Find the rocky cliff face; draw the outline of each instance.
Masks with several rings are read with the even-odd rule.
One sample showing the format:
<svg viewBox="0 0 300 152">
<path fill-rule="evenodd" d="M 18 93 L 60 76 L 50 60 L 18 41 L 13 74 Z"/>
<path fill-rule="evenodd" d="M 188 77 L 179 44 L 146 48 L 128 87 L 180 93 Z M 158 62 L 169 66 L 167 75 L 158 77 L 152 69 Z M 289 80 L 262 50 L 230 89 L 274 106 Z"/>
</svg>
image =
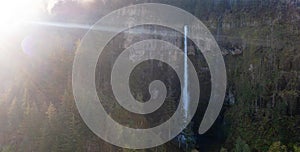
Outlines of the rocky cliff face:
<svg viewBox="0 0 300 152">
<path fill-rule="evenodd" d="M 267 151 L 273 142 L 280 141 L 291 149 L 300 142 L 299 135 L 299 126 L 300 102 L 299 97 L 300 83 L 299 72 L 300 68 L 299 59 L 299 38 L 300 19 L 299 8 L 300 4 L 298 0 L 200 0 L 175 1 L 163 0 L 145 0 L 144 2 L 158 2 L 173 5 L 186 10 L 198 17 L 211 31 L 221 48 L 226 63 L 228 78 L 228 91 L 222 114 L 216 124 L 206 136 L 200 137 L 200 141 L 207 144 L 199 146 L 206 147 L 211 143 L 206 140 L 212 137 L 216 140 L 223 141 L 210 150 L 215 150 L 222 146 L 229 150 L 234 149 L 242 141 L 254 151 Z M 176 76 L 168 76 L 173 75 L 170 67 L 159 62 L 148 62 L 137 68 L 131 83 L 132 93 L 138 100 L 145 101 L 149 98 L 148 91 L 140 88 L 148 88 L 149 82 L 154 78 L 160 78 L 169 86 L 168 95 L 174 98 L 167 98 L 169 109 L 161 112 L 167 113 L 165 118 L 168 118 L 176 106 L 180 90 L 174 86 L 179 85 Z M 130 30 L 141 30 L 160 34 L 158 35 L 148 34 L 137 35 L 131 34 L 124 34 L 119 36 L 108 46 L 106 50 L 118 50 L 114 52 L 108 51 L 105 58 L 99 61 L 103 62 L 107 71 L 111 70 L 113 61 L 121 50 L 135 42 L 150 38 L 159 38 L 170 42 L 182 49 L 182 35 L 172 31 L 177 36 L 173 37 L 160 35 L 168 35 L 164 31 L 168 30 L 161 27 L 149 27 L 145 26 Z M 201 61 L 197 68 L 202 87 L 207 88 L 201 90 L 201 104 L 194 122 L 195 129 L 200 121 L 208 100 L 210 92 L 210 75 L 204 59 L 194 46 L 190 45 L 189 58 L 195 62 Z M 143 1 L 127 0 L 129 1 L 111 1 L 98 6 L 105 12 L 124 6 L 139 3 Z M 139 127 L 156 125 L 160 122 L 149 123 L 151 117 L 155 117 L 159 115 L 153 115 L 148 117 L 138 117 L 141 123 L 133 124 Z M 104 91 L 109 91 L 109 85 L 107 81 L 99 79 L 100 85 Z M 139 52 L 131 52 L 131 60 L 139 59 Z M 124 112 L 120 120 L 128 119 L 132 114 Z M 90 22 L 94 22 L 100 16 L 95 15 Z M 111 114 L 117 119 L 118 114 Z M 109 76 L 102 76 L 109 80 Z M 107 92 L 103 94 L 112 94 Z"/>
</svg>

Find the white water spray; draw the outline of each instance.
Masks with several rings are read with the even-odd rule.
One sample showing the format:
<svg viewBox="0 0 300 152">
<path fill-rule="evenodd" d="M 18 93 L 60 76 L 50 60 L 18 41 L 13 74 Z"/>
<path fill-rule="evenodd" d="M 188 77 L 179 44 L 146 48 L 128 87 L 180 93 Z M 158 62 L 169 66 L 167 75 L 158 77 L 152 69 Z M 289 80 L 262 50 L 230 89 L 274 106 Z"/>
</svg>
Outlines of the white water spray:
<svg viewBox="0 0 300 152">
<path fill-rule="evenodd" d="M 183 106 L 185 117 L 186 120 L 188 117 L 189 101 L 188 83 L 188 65 L 187 63 L 188 55 L 187 40 L 188 28 L 186 24 L 184 27 L 184 55 L 185 53 L 184 60 L 184 74 L 183 91 L 183 104 L 184 108 Z"/>
</svg>

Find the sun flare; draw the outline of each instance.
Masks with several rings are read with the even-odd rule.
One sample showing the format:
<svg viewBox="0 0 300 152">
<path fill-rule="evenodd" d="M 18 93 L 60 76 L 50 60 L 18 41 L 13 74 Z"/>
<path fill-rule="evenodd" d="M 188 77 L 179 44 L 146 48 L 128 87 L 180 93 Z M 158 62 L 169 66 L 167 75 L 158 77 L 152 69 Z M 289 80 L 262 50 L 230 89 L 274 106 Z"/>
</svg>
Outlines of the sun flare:
<svg viewBox="0 0 300 152">
<path fill-rule="evenodd" d="M 38 14 L 42 5 L 42 1 L 40 0 L 0 0 L 0 31 L 3 35 L 3 32 L 11 32 L 11 30 L 15 28 L 19 23 L 20 25 L 23 21 L 30 20 L 36 17 Z"/>
</svg>

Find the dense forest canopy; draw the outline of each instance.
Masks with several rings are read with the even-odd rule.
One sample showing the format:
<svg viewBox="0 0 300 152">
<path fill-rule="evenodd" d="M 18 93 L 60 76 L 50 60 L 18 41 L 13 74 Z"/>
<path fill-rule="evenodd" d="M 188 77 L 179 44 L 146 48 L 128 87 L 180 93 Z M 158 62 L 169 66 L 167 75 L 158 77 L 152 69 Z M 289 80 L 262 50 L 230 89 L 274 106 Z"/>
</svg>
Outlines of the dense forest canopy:
<svg viewBox="0 0 300 152">
<path fill-rule="evenodd" d="M 27 19 L 21 24 L 9 24 L 0 21 L 0 78 L 1 82 L 0 93 L 0 152 L 33 152 L 38 151 L 53 152 L 64 151 L 77 152 L 153 151 L 233 151 L 237 152 L 252 151 L 268 151 L 272 152 L 291 151 L 300 152 L 300 146 L 300 0 L 295 0 L 138 0 L 50 0 L 42 1 L 37 5 L 38 15 Z M 197 130 L 210 93 L 210 76 L 205 61 L 200 53 L 189 53 L 189 58 L 193 61 L 199 75 L 201 85 L 205 86 L 201 93 L 200 104 L 198 108 L 197 115 L 183 133 L 187 140 L 181 141 L 179 137 L 161 146 L 145 150 L 136 150 L 124 149 L 112 145 L 102 140 L 91 131 L 84 123 L 77 110 L 72 92 L 72 64 L 77 49 L 84 35 L 96 21 L 113 10 L 127 6 L 145 2 L 169 4 L 185 10 L 196 16 L 208 27 L 220 46 L 226 65 L 228 81 L 225 101 L 220 115 L 212 128 L 203 135 L 198 135 Z M 144 89 L 152 79 L 144 79 L 151 74 L 151 78 L 161 76 L 170 87 L 173 92 L 169 94 L 167 107 L 172 111 L 177 105 L 177 99 L 181 91 L 176 86 L 179 80 L 167 74 L 173 73 L 166 64 L 151 62 L 137 67 L 137 72 L 132 74 L 133 78 L 130 82 L 133 94 L 138 100 L 146 100 L 149 96 Z M 112 112 L 112 117 L 125 121 L 123 124 L 143 126 L 150 122 L 152 117 L 160 117 L 160 115 L 154 115 L 146 117 L 136 117 L 142 124 L 134 122 L 129 122 L 131 114 L 118 109 Z M 118 54 L 107 51 L 106 58 L 99 60 L 99 67 L 109 71 L 111 62 Z M 32 6 L 16 7 L 20 3 L 15 1 L 7 6 L 9 12 L 1 11 L 0 20 L 4 19 L 5 13 L 14 13 L 17 9 L 21 10 Z M 126 42 L 120 35 L 108 45 L 107 50 L 121 51 L 118 43 L 122 44 Z M 102 89 L 98 95 L 109 92 L 100 76 L 96 81 Z M 17 18 L 27 10 L 24 10 L 7 20 L 17 22 Z M 152 36 L 142 35 L 133 39 L 131 43 Z M 136 28 L 147 29 L 159 29 L 163 27 L 149 27 L 145 26 Z M 167 117 L 172 114 L 167 111 L 161 110 Z M 6 7 L 5 2 L 0 2 L 1 9 Z M 109 97 L 104 96 L 107 102 L 112 102 Z M 101 62 L 110 64 L 102 66 Z M 190 47 L 196 52 L 197 48 Z M 164 75 L 165 69 L 169 72 Z"/>
</svg>

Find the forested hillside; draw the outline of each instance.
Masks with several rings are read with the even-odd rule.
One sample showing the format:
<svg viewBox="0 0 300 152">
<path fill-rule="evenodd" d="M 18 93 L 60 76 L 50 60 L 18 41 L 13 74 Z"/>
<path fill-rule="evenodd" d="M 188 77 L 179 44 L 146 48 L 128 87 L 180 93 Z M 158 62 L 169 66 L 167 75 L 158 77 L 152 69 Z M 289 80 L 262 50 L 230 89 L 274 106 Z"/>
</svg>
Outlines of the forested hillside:
<svg viewBox="0 0 300 152">
<path fill-rule="evenodd" d="M 0 152 L 82 152 L 151 151 L 155 152 L 198 151 L 228 151 L 239 152 L 256 151 L 261 152 L 265 151 L 274 152 L 300 151 L 300 1 L 296 0 L 174 0 L 113 0 L 109 1 L 103 0 L 86 2 L 63 0 L 46 5 L 42 21 L 53 24 L 24 24 L 25 31 L 6 38 L 7 41 L 0 41 L 0 50 L 7 50 L 4 55 L 0 55 L 0 78 L 1 82 L 0 93 Z M 205 135 L 197 135 L 197 130 L 210 93 L 209 89 L 203 90 L 201 100 L 205 101 L 198 108 L 197 114 L 190 125 L 186 130 L 188 139 L 181 143 L 177 138 L 161 146 L 145 150 L 137 150 L 123 149 L 106 143 L 89 130 L 80 116 L 76 107 L 72 91 L 72 64 L 77 49 L 84 35 L 88 29 L 76 25 L 90 26 L 106 14 L 118 8 L 143 2 L 157 2 L 176 6 L 190 12 L 201 20 L 210 30 L 219 44 L 226 64 L 227 76 L 227 89 L 225 101 L 221 114 L 211 129 Z M 154 72 L 141 72 L 132 75 L 135 79 L 131 83 L 134 96 L 142 100 L 149 97 L 140 86 L 145 87 L 150 79 L 144 79 L 145 76 L 151 75 L 156 78 L 160 76 L 169 83 L 172 97 L 166 99 L 172 104 L 168 106 L 173 110 L 180 92 L 176 87 L 177 79 L 163 74 L 165 65 L 160 67 L 158 63 L 147 63 L 145 71 L 154 70 Z M 206 69 L 199 69 L 207 66 L 201 54 L 191 53 L 188 57 L 193 61 L 201 60 L 201 64 L 195 66 L 201 80 L 201 84 L 205 86 L 210 85 L 210 76 Z M 116 43 L 125 43 L 121 36 L 115 42 L 110 42 L 108 49 L 119 51 Z M 109 52 L 106 58 L 99 60 L 100 68 L 102 62 L 109 62 L 114 59 L 116 54 Z M 129 114 L 125 112 L 112 114 L 117 118 L 125 120 L 129 119 Z M 152 35 L 142 35 L 131 42 L 142 40 Z M 151 30 L 164 29 L 160 27 L 145 27 L 138 28 Z M 105 82 L 100 81 L 96 82 L 102 87 L 105 94 Z M 151 117 L 139 118 L 144 121 L 150 121 Z M 179 41 L 174 43 L 180 46 L 183 42 Z M 110 63 L 102 68 L 106 69 L 110 67 Z M 181 35 L 177 35 L 179 40 Z M 143 75 L 143 79 L 138 77 Z"/>
</svg>

